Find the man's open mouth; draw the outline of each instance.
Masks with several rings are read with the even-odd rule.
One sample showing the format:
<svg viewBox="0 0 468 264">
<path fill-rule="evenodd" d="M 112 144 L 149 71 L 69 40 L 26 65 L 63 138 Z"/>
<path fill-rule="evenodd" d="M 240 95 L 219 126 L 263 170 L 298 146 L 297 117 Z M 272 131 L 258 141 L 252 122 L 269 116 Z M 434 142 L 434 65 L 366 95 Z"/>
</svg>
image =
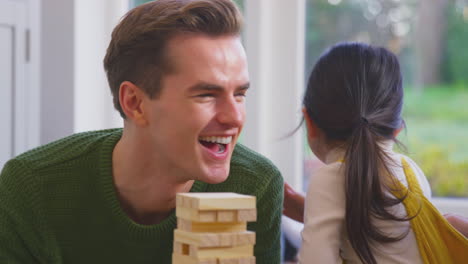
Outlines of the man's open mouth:
<svg viewBox="0 0 468 264">
<path fill-rule="evenodd" d="M 232 136 L 224 137 L 206 136 L 208 137 L 201 137 L 200 136 L 199 141 L 204 147 L 217 154 L 221 154 L 225 152 L 228 144 L 232 141 Z"/>
</svg>

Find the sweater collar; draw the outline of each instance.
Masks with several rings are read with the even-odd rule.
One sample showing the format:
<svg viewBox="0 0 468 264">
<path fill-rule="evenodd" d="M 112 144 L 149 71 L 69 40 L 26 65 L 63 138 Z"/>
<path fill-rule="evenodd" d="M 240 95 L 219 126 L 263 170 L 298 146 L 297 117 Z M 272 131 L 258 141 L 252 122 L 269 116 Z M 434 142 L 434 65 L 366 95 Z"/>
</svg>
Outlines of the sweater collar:
<svg viewBox="0 0 468 264">
<path fill-rule="evenodd" d="M 120 235 L 126 235 L 138 240 L 145 239 L 151 240 L 157 237 L 161 237 L 163 233 L 167 233 L 169 230 L 173 230 L 176 226 L 176 222 L 175 210 L 165 219 L 160 223 L 152 225 L 146 225 L 138 224 L 128 217 L 121 207 L 116 191 L 112 173 L 112 153 L 115 146 L 122 136 L 122 129 L 115 129 L 105 140 L 100 151 L 100 180 L 99 182 L 102 193 L 111 216 L 110 223 L 117 225 L 117 229 L 123 234 Z M 190 191 L 191 192 L 201 192 L 206 191 L 208 184 L 199 181 L 195 181 Z"/>
</svg>

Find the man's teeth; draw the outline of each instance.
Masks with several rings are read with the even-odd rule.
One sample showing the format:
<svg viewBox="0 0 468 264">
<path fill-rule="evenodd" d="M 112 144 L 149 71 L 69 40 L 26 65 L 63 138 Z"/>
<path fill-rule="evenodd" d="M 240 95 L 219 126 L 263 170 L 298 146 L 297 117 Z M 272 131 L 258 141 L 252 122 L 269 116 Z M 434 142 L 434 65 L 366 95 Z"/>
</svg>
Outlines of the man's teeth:
<svg viewBox="0 0 468 264">
<path fill-rule="evenodd" d="M 211 136 L 207 137 L 200 137 L 199 140 L 213 143 L 224 144 L 229 144 L 232 140 L 232 136 L 226 137 L 218 137 Z"/>
</svg>

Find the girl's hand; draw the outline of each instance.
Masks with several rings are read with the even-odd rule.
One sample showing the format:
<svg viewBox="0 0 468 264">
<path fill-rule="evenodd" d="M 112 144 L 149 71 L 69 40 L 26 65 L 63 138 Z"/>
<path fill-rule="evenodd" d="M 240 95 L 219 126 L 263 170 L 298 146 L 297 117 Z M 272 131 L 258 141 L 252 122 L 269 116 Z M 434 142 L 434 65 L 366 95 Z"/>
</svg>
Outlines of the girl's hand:
<svg viewBox="0 0 468 264">
<path fill-rule="evenodd" d="M 451 225 L 466 237 L 468 238 L 468 217 L 465 217 L 460 215 L 449 213 L 448 214 L 444 214 L 444 216 Z"/>
<path fill-rule="evenodd" d="M 305 198 L 302 194 L 295 191 L 290 185 L 285 182 L 284 187 L 284 197 L 283 214 L 288 217 L 299 222 L 303 223 L 304 221 L 304 202 Z"/>
</svg>

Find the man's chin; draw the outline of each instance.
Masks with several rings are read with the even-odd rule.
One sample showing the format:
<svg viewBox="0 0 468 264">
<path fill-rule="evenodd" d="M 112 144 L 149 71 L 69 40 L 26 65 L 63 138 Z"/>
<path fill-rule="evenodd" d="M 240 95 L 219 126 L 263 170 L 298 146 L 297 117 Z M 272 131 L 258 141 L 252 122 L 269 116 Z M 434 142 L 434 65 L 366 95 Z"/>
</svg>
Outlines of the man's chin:
<svg viewBox="0 0 468 264">
<path fill-rule="evenodd" d="M 209 184 L 218 184 L 223 182 L 226 181 L 229 175 L 229 169 L 228 169 L 222 168 L 224 169 L 218 169 L 210 171 L 203 176 L 201 180 L 201 181 L 205 182 Z"/>
</svg>

